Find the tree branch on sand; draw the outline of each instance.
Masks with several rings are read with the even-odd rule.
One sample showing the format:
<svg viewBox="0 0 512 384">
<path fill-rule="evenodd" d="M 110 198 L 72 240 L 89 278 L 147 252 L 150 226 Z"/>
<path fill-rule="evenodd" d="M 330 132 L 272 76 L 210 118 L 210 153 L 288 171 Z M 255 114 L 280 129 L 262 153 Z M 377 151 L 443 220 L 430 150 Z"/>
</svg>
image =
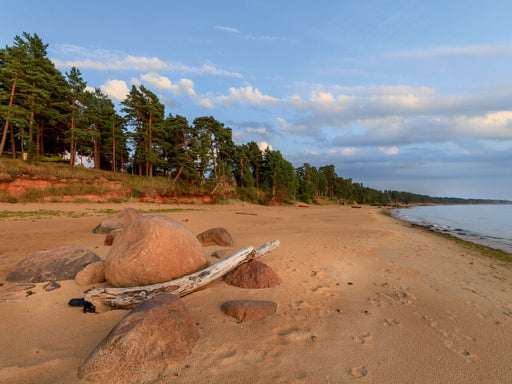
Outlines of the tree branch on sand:
<svg viewBox="0 0 512 384">
<path fill-rule="evenodd" d="M 240 265 L 253 259 L 258 258 L 278 247 L 280 243 L 278 239 L 256 249 L 252 246 L 247 247 L 216 263 L 200 271 L 166 282 L 145 286 L 121 288 L 111 288 L 107 287 L 94 289 L 86 293 L 85 300 L 95 306 L 97 312 L 113 309 L 130 309 L 135 307 L 143 301 L 152 297 L 160 292 L 168 292 L 180 297 L 184 296 L 197 290 L 230 271 Z"/>
</svg>

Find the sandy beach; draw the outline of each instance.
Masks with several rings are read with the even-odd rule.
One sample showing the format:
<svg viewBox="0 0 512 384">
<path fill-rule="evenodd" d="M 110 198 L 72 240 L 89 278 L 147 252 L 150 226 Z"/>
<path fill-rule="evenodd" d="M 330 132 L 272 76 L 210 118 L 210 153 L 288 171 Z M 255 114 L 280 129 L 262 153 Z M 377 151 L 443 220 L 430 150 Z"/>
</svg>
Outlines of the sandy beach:
<svg viewBox="0 0 512 384">
<path fill-rule="evenodd" d="M 277 238 L 281 247 L 260 259 L 275 270 L 283 281 L 278 287 L 256 290 L 239 289 L 217 280 L 206 288 L 182 298 L 200 329 L 200 337 L 191 354 L 185 361 L 167 370 L 159 383 L 466 383 L 512 383 L 512 268 L 461 247 L 456 243 L 381 214 L 379 208 L 365 207 L 354 209 L 349 206 L 267 207 L 239 203 L 230 205 L 85 204 L 0 204 L 0 211 L 35 211 L 39 209 L 72 212 L 75 217 L 59 215 L 44 218 L 4 219 L 0 221 L 0 346 L 0 383 L 78 383 L 77 368 L 128 311 L 116 310 L 98 314 L 87 314 L 66 304 L 71 298 L 82 297 L 87 288 L 70 281 L 60 282 L 61 288 L 48 292 L 43 290 L 43 284 L 37 284 L 29 297 L 25 291 L 11 292 L 5 279 L 12 266 L 32 252 L 67 245 L 77 245 L 94 251 L 104 259 L 110 248 L 103 245 L 104 236 L 90 232 L 106 214 L 104 210 L 131 207 L 141 210 L 180 208 L 184 210 L 163 214 L 183 223 L 196 234 L 213 227 L 225 227 L 234 239 L 233 252 L 249 245 L 257 247 Z M 277 313 L 257 322 L 238 322 L 219 310 L 225 301 L 238 299 L 270 300 L 277 303 Z M 203 248 L 207 255 L 224 247 L 212 246 Z M 218 260 L 209 256 L 211 263 Z"/>
</svg>

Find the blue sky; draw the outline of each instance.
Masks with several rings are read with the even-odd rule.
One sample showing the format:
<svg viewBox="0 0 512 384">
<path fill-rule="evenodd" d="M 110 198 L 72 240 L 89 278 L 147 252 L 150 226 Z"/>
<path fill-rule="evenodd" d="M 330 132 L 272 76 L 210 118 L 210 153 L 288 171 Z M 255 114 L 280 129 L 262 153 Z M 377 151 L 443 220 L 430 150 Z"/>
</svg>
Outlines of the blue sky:
<svg viewBox="0 0 512 384">
<path fill-rule="evenodd" d="M 191 123 L 195 117 L 211 115 L 232 129 L 235 143 L 264 142 L 279 150 L 295 167 L 307 162 L 314 166 L 334 164 L 338 175 L 377 189 L 392 189 L 439 196 L 512 199 L 512 3 L 508 1 L 414 1 L 410 0 L 332 1 L 222 1 L 83 1 L 2 1 L 2 22 L 0 26 L 0 46 L 11 45 L 15 35 L 23 32 L 36 33 L 49 45 L 48 55 L 62 72 L 77 66 L 90 87 L 99 87 L 114 100 L 121 101 L 132 84 L 143 84 L 158 94 L 168 113 L 185 115 Z"/>
</svg>

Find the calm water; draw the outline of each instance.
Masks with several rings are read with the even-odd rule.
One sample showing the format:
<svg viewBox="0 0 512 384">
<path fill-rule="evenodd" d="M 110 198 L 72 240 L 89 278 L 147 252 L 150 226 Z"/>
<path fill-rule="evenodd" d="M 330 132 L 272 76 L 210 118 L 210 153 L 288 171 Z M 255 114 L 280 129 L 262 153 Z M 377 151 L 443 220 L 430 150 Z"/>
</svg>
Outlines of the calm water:
<svg viewBox="0 0 512 384">
<path fill-rule="evenodd" d="M 430 228 L 434 230 L 446 232 L 466 240 L 503 250 L 512 254 L 512 205 L 458 205 L 456 206 L 422 206 L 400 209 L 396 209 L 392 211 L 393 216 L 399 219 Z"/>
</svg>

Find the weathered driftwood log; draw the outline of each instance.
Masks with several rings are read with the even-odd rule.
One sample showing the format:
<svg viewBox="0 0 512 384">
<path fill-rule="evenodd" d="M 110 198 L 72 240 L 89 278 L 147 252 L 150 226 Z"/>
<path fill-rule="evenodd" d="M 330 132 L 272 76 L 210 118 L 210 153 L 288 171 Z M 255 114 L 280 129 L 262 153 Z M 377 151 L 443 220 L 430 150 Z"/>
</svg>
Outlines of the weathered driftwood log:
<svg viewBox="0 0 512 384">
<path fill-rule="evenodd" d="M 195 291 L 227 273 L 239 265 L 252 259 L 260 257 L 279 246 L 279 240 L 274 241 L 266 244 L 255 250 L 252 246 L 247 247 L 224 259 L 202 270 L 180 278 L 166 282 L 146 286 L 122 288 L 100 288 L 89 291 L 85 296 L 85 300 L 93 304 L 98 312 L 115 308 L 128 309 L 134 308 L 143 301 L 152 297 L 159 292 L 169 292 L 177 296 L 181 297 Z"/>
</svg>

